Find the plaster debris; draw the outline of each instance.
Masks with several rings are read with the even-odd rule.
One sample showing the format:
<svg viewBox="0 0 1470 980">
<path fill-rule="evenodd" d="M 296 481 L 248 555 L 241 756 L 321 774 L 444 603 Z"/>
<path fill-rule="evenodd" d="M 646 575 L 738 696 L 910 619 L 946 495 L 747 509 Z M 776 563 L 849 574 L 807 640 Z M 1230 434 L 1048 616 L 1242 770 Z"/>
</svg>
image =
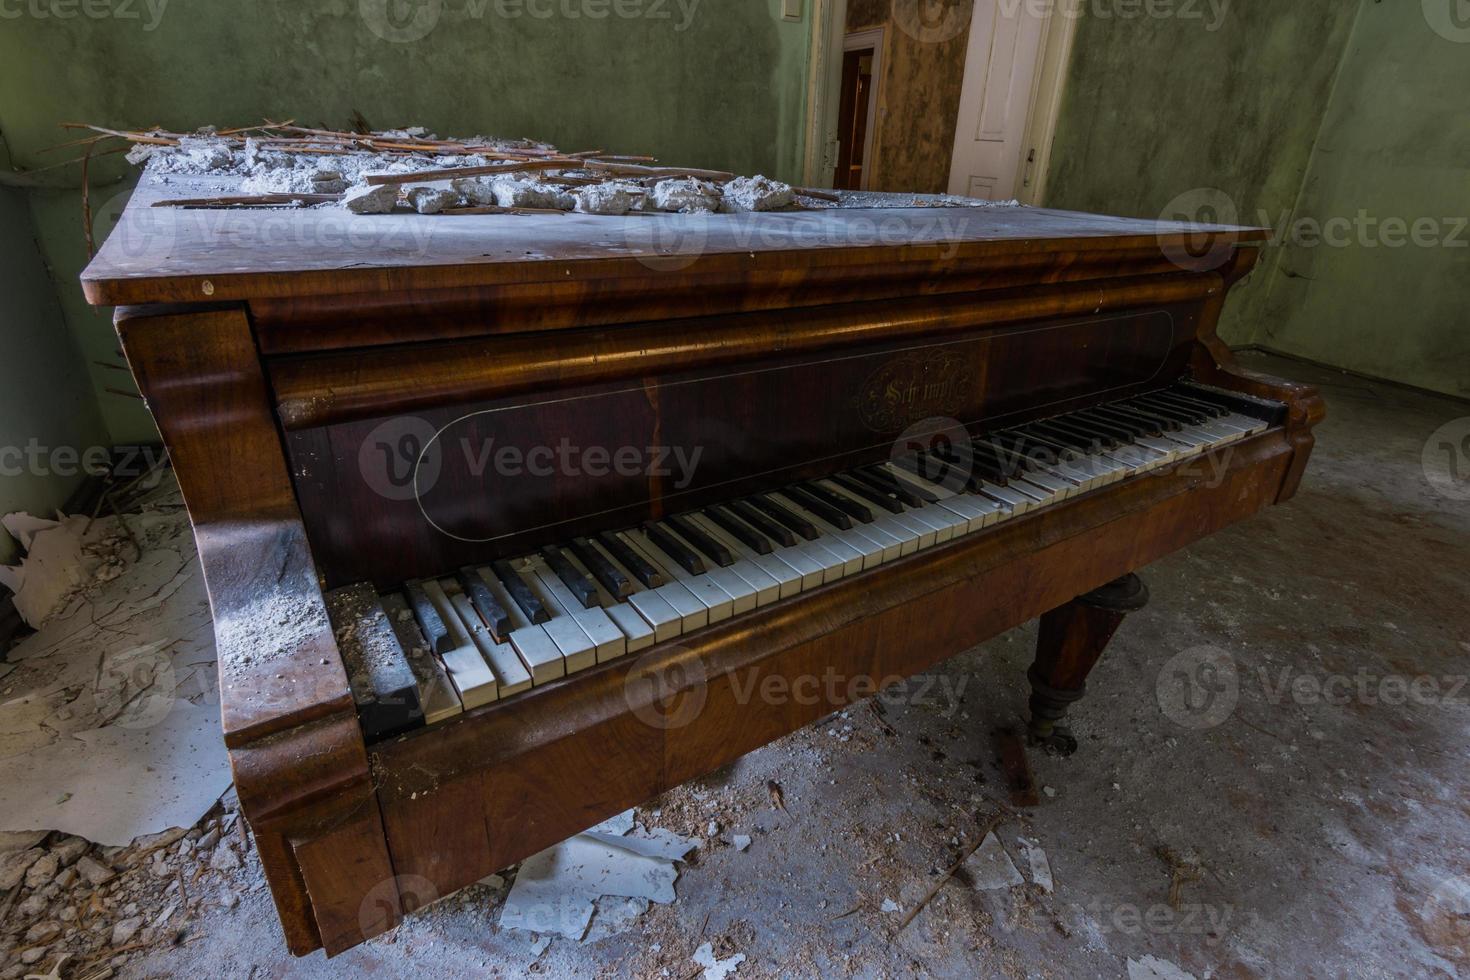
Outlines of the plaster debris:
<svg viewBox="0 0 1470 980">
<path fill-rule="evenodd" d="M 879 909 L 885 913 L 893 913 L 900 910 L 900 906 L 890 898 L 884 898 Z"/>
<path fill-rule="evenodd" d="M 564 188 L 551 184 L 525 178 L 502 177 L 492 180 L 495 203 L 503 207 L 513 207 L 570 210 L 576 206 L 576 198 Z"/>
<path fill-rule="evenodd" d="M 460 193 L 448 188 L 423 185 L 410 188 L 405 193 L 405 198 L 418 214 L 434 214 L 447 208 L 457 206 L 462 200 Z"/>
<path fill-rule="evenodd" d="M 591 938 L 589 926 L 603 896 L 631 899 L 668 904 L 675 899 L 674 884 L 679 872 L 674 862 L 696 846 L 696 842 L 679 838 L 659 828 L 648 837 L 626 836 L 633 828 L 631 810 L 537 854 L 522 863 L 502 909 L 500 927 L 559 934 L 578 941 Z M 639 913 L 630 913 L 629 903 L 610 903 L 605 907 L 610 926 L 619 922 L 631 925 Z"/>
<path fill-rule="evenodd" d="M 637 185 L 624 182 L 611 181 L 578 188 L 575 193 L 576 210 L 585 213 L 618 215 L 645 209 L 648 198 L 648 192 Z"/>
<path fill-rule="evenodd" d="M 965 860 L 964 865 L 973 880 L 975 890 L 990 890 L 1007 888 L 1017 885 L 1024 884 L 1024 880 L 995 834 L 991 832 L 985 837 L 980 846 Z"/>
<path fill-rule="evenodd" d="M 715 956 L 712 943 L 707 942 L 696 949 L 691 960 L 697 965 L 703 967 L 703 980 L 722 980 L 736 971 L 738 967 L 746 958 L 744 953 L 736 953 L 726 959 L 720 959 Z"/>
<path fill-rule="evenodd" d="M 751 845 L 752 839 L 749 835 L 736 834 L 732 836 L 732 843 L 737 851 L 744 851 Z"/>
<path fill-rule="evenodd" d="M 1045 893 L 1051 894 L 1054 890 L 1054 882 L 1048 856 L 1038 844 L 1021 837 L 1018 841 L 1027 858 L 1031 872 L 1032 881 L 1041 887 Z"/>
<path fill-rule="evenodd" d="M 758 175 L 752 177 L 737 177 L 724 185 L 720 210 L 726 212 L 764 211 L 786 206 L 794 203 L 794 191 L 791 185 Z"/>
<path fill-rule="evenodd" d="M 89 572 L 83 544 L 89 520 L 81 516 L 63 517 L 59 522 L 21 513 L 12 513 L 0 519 L 0 523 L 28 552 L 18 566 L 0 566 L 0 584 L 13 591 L 16 610 L 28 625 L 38 628 L 62 603 L 64 598 L 87 580 Z"/>
<path fill-rule="evenodd" d="M 394 185 L 367 185 L 350 189 L 342 199 L 342 206 L 353 213 L 362 214 L 383 214 L 391 212 L 397 203 L 399 188 Z"/>
<path fill-rule="evenodd" d="M 662 211 L 685 213 L 706 213 L 718 210 L 721 199 L 721 192 L 719 186 L 711 182 L 696 178 L 675 178 L 661 181 L 653 188 L 652 199 L 655 208 Z"/>
<path fill-rule="evenodd" d="M 530 945 L 533 957 L 539 957 L 550 945 L 552 941 L 552 937 L 548 936 L 540 936 L 533 938 Z"/>
<path fill-rule="evenodd" d="M 1129 957 L 1127 961 L 1128 980 L 1197 980 L 1195 975 L 1179 967 L 1170 961 L 1149 954 L 1138 960 Z"/>
<path fill-rule="evenodd" d="M 461 195 L 472 205 L 487 206 L 497 205 L 493 183 L 489 180 L 475 177 L 468 178 L 456 178 L 450 181 L 450 185 L 453 190 Z"/>
</svg>

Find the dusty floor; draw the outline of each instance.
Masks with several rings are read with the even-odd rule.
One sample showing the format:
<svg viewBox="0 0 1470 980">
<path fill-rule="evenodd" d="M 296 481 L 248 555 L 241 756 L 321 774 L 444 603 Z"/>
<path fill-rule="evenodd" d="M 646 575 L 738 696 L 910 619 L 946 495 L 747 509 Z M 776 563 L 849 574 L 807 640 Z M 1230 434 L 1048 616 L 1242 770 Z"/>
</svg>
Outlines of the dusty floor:
<svg viewBox="0 0 1470 980">
<path fill-rule="evenodd" d="M 689 957 L 701 942 L 747 957 L 733 976 L 1128 976 L 1127 960 L 1155 956 L 1199 976 L 1455 976 L 1470 969 L 1470 684 L 1470 504 L 1436 494 L 1420 463 L 1429 435 L 1470 407 L 1291 363 L 1250 355 L 1252 364 L 1322 384 L 1331 410 L 1299 497 L 1144 570 L 1154 601 L 1124 624 L 1074 715 L 1081 751 L 1068 759 L 1033 754 L 1041 804 L 1011 807 L 993 745 L 993 731 L 1021 716 L 1034 623 L 953 659 L 874 710 L 865 704 L 749 755 L 729 770 L 677 790 L 639 812 L 642 821 L 703 838 L 711 819 L 721 827 L 682 871 L 674 905 L 653 907 L 632 930 L 589 944 L 558 938 L 538 952 L 529 934 L 496 927 L 504 890 L 477 886 L 412 917 L 397 931 L 332 960 L 286 956 L 252 850 L 225 885 L 201 875 L 209 895 L 177 937 L 117 960 L 118 976 L 650 976 L 689 980 L 700 972 Z M 1007 815 L 998 835 L 1029 881 L 1021 835 L 1047 851 L 1057 885 L 1053 895 L 1032 884 L 979 892 L 960 874 L 901 932 L 900 920 L 995 812 Z M 1213 695 L 1186 703 L 1179 697 L 1183 679 L 1197 678 Z M 772 808 L 767 780 L 782 785 L 786 810 Z M 730 845 L 734 833 L 754 838 L 744 852 Z"/>
</svg>

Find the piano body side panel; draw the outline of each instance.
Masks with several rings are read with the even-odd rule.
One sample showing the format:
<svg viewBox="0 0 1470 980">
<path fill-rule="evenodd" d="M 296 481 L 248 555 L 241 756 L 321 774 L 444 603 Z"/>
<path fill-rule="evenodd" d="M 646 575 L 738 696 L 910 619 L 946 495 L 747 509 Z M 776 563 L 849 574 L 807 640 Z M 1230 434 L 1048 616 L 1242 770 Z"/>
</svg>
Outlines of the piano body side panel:
<svg viewBox="0 0 1470 980">
<path fill-rule="evenodd" d="M 126 308 L 118 310 L 117 329 L 136 379 L 167 445 L 192 521 L 214 621 L 223 730 L 243 811 L 254 835 L 290 950 L 300 956 L 326 943 L 329 951 L 345 948 L 397 922 L 396 892 L 389 913 L 362 915 L 363 891 L 392 876 L 355 708 L 324 607 L 315 568 L 290 483 L 270 398 L 246 316 L 235 308 L 161 314 Z"/>
<path fill-rule="evenodd" d="M 401 874 L 430 881 L 436 894 L 446 894 L 688 779 L 700 776 L 880 688 L 917 672 L 1243 518 L 1272 502 L 1291 463 L 1294 448 L 1278 428 L 1233 447 L 1222 474 L 1179 471 L 1092 493 L 1012 521 L 934 554 L 923 553 L 630 658 L 594 668 L 595 673 L 542 690 L 535 698 L 478 709 L 429 732 L 372 747 L 392 859 Z"/>
<path fill-rule="evenodd" d="M 683 357 L 663 370 L 650 358 L 648 369 L 626 376 L 287 430 L 286 437 L 296 487 L 320 568 L 330 587 L 369 578 L 384 589 L 410 578 L 526 551 L 543 544 L 782 486 L 792 481 L 884 459 L 909 440 L 956 427 L 978 430 L 1055 414 L 1167 384 L 1187 371 L 1198 328 L 1200 299 L 1174 301 L 1091 315 L 1012 321 L 989 317 L 983 300 L 962 307 L 965 329 L 935 329 L 921 336 L 807 350 L 796 344 L 765 346 L 730 364 L 722 337 L 694 337 Z M 569 363 L 619 361 L 625 348 L 647 349 L 645 338 L 617 332 L 558 335 L 555 353 Z M 843 313 L 855 332 L 885 320 L 861 303 Z M 487 377 L 502 377 L 493 360 L 484 366 Z"/>
<path fill-rule="evenodd" d="M 1258 397 L 1285 403 L 1288 407 L 1286 433 L 1293 447 L 1293 457 L 1276 496 L 1277 504 L 1289 500 L 1298 489 L 1314 445 L 1313 428 L 1326 417 L 1326 404 L 1316 386 L 1273 377 L 1244 367 L 1216 333 L 1218 321 L 1230 288 L 1254 268 L 1260 257 L 1259 247 L 1239 247 L 1221 267 L 1225 289 L 1205 303 L 1198 325 L 1198 345 L 1192 353 L 1191 366 L 1194 377 L 1200 381 Z"/>
</svg>

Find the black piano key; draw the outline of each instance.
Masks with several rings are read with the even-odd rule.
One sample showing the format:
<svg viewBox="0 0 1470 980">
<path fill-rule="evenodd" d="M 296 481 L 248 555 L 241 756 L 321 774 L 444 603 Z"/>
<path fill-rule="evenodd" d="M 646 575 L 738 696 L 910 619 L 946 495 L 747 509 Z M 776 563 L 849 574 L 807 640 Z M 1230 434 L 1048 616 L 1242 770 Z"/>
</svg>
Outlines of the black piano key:
<svg viewBox="0 0 1470 980">
<path fill-rule="evenodd" d="M 1083 435 L 1073 432 L 1067 428 L 1049 421 L 1030 423 L 1023 427 L 1023 431 L 1066 447 L 1084 455 L 1093 452 L 1094 441 Z"/>
<path fill-rule="evenodd" d="M 1108 410 L 1115 413 L 1140 419 L 1159 429 L 1164 432 L 1177 431 L 1181 425 L 1175 420 L 1121 402 L 1110 405 Z"/>
<path fill-rule="evenodd" d="M 450 652 L 453 648 L 453 642 L 437 610 L 420 583 L 415 581 L 406 584 L 405 593 L 432 652 L 439 655 Z"/>
<path fill-rule="evenodd" d="M 1087 411 L 1085 417 L 1111 427 L 1117 431 L 1126 432 L 1130 441 L 1159 434 L 1158 427 L 1140 418 L 1135 418 L 1113 413 L 1101 407 Z"/>
<path fill-rule="evenodd" d="M 766 494 L 760 494 L 750 498 L 752 504 L 771 518 L 807 540 L 815 540 L 819 535 L 817 529 L 809 522 Z"/>
<path fill-rule="evenodd" d="M 610 562 L 601 551 L 584 538 L 575 538 L 568 545 L 585 567 L 587 567 L 613 598 L 620 602 L 626 599 L 633 591 L 632 584 L 621 571 Z"/>
<path fill-rule="evenodd" d="M 1074 434 L 1087 440 L 1091 452 L 1104 451 L 1117 448 L 1118 442 L 1109 435 L 1084 422 L 1066 417 L 1048 420 L 1054 428 Z"/>
<path fill-rule="evenodd" d="M 655 545 L 692 575 L 704 574 L 706 570 L 703 560 L 679 539 L 656 522 L 648 522 L 643 525 L 644 531 Z"/>
<path fill-rule="evenodd" d="M 1196 398 L 1174 389 L 1154 393 L 1159 397 L 1167 399 L 1187 407 L 1192 407 L 1206 413 L 1215 418 L 1221 418 L 1230 414 L 1230 410 L 1208 400 Z"/>
<path fill-rule="evenodd" d="M 1198 424 L 1201 420 L 1192 413 L 1179 408 L 1141 397 L 1133 400 L 1129 404 L 1134 405 L 1155 415 L 1171 419 L 1182 426 Z"/>
<path fill-rule="evenodd" d="M 801 488 L 832 507 L 863 523 L 872 523 L 874 519 L 871 509 L 850 497 L 834 492 L 814 480 L 800 484 Z"/>
<path fill-rule="evenodd" d="M 796 543 L 796 538 L 789 527 L 752 504 L 745 501 L 738 500 L 729 502 L 726 506 L 735 515 L 747 523 L 753 529 L 768 539 L 775 541 L 785 547 L 793 547 Z"/>
<path fill-rule="evenodd" d="M 500 606 L 477 570 L 472 567 L 467 567 L 460 570 L 457 577 L 464 592 L 473 607 L 485 622 L 488 629 L 497 643 L 505 643 L 513 628 L 507 611 Z"/>
<path fill-rule="evenodd" d="M 491 568 L 522 612 L 532 624 L 544 623 L 550 620 L 550 615 L 539 599 L 515 569 L 506 560 L 498 560 L 492 563 Z"/>
<path fill-rule="evenodd" d="M 1009 480 L 1021 477 L 1024 473 L 1027 460 L 1013 448 L 1008 448 L 992 440 L 989 436 L 977 437 L 974 443 L 974 449 L 978 458 L 985 460 L 993 472 L 991 481 L 998 486 L 1005 486 Z"/>
<path fill-rule="evenodd" d="M 937 502 L 939 497 L 928 490 L 913 484 L 903 483 L 890 472 L 877 464 L 854 471 L 895 496 L 907 506 L 916 507 Z"/>
<path fill-rule="evenodd" d="M 1215 405 L 1229 413 L 1236 413 L 1253 417 L 1260 411 L 1259 407 L 1251 405 L 1246 399 L 1235 397 L 1226 393 L 1212 390 L 1191 382 L 1181 382 L 1168 390 L 1181 396 Z"/>
<path fill-rule="evenodd" d="M 591 608 L 600 604 L 596 587 L 571 563 L 558 547 L 551 545 L 545 545 L 540 550 L 541 555 L 551 569 L 585 608 Z"/>
<path fill-rule="evenodd" d="M 703 512 L 706 517 L 741 543 L 760 555 L 770 554 L 773 549 L 770 540 L 758 530 L 739 518 L 730 510 L 723 506 L 712 506 Z"/>
<path fill-rule="evenodd" d="M 1167 409 L 1182 412 L 1194 424 L 1201 424 L 1215 417 L 1213 408 L 1207 410 L 1198 406 L 1181 401 L 1160 393 L 1154 393 L 1144 397 L 1152 404 L 1162 409 Z"/>
<path fill-rule="evenodd" d="M 371 585 L 364 583 L 335 590 L 324 595 L 366 742 L 373 742 L 420 727 L 425 722 L 416 678 L 392 622 Z"/>
<path fill-rule="evenodd" d="M 899 514 L 903 513 L 904 507 L 899 499 L 885 490 L 875 487 L 863 479 L 861 474 L 855 471 L 848 474 L 837 474 L 831 477 L 832 481 L 844 490 L 892 513 Z"/>
<path fill-rule="evenodd" d="M 987 445 L 972 443 L 965 452 L 957 453 L 955 458 L 961 466 L 967 466 L 973 474 L 980 476 L 984 482 L 1003 486 L 1010 478 L 1002 462 Z"/>
<path fill-rule="evenodd" d="M 802 485 L 793 485 L 782 489 L 782 493 L 794 502 L 828 523 L 843 530 L 852 529 L 852 520 L 844 511 L 809 492 Z"/>
<path fill-rule="evenodd" d="M 646 588 L 653 589 L 666 583 L 662 573 L 631 548 L 615 534 L 608 532 L 603 532 L 597 535 L 598 542 L 607 549 L 608 553 L 637 578 Z"/>
<path fill-rule="evenodd" d="M 682 515 L 666 517 L 665 522 L 698 552 L 721 567 L 727 567 L 734 563 L 734 558 L 726 547 Z"/>
<path fill-rule="evenodd" d="M 1028 460 L 1028 466 L 1037 464 L 1046 465 L 1079 458 L 1079 454 L 1072 448 L 1047 435 L 1031 431 L 1012 430 L 1018 442 L 1015 450 Z"/>
</svg>

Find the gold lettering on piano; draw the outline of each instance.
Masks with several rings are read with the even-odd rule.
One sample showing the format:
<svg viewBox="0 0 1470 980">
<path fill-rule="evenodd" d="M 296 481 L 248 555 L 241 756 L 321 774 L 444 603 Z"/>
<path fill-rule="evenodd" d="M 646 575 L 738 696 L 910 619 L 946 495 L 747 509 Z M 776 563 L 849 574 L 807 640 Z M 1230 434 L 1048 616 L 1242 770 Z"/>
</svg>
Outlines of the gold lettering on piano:
<svg viewBox="0 0 1470 980">
<path fill-rule="evenodd" d="M 897 431 L 921 419 L 959 414 L 969 395 L 971 380 L 968 362 L 959 354 L 948 351 L 921 351 L 906 353 L 889 360 L 870 374 L 856 397 L 857 409 L 864 424 L 873 431 L 887 433 Z"/>
</svg>

